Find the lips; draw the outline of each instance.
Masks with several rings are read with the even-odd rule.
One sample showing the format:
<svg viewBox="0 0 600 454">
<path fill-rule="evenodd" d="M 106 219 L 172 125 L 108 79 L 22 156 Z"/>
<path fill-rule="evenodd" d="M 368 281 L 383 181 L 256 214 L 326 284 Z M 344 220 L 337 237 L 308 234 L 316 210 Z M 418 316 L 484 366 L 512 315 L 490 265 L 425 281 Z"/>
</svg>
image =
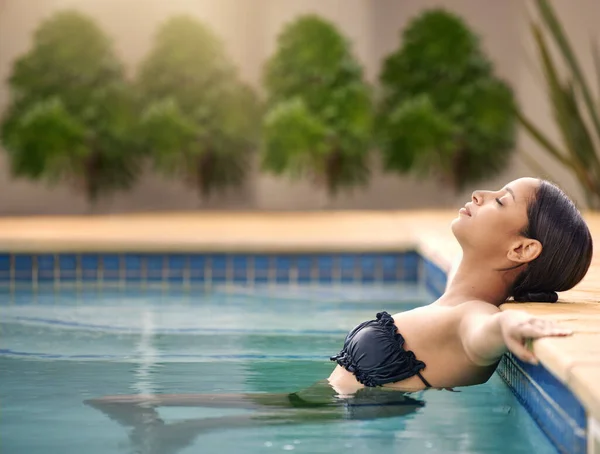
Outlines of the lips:
<svg viewBox="0 0 600 454">
<path fill-rule="evenodd" d="M 466 215 L 470 217 L 472 215 L 467 203 L 463 208 L 461 208 L 459 212 Z"/>
</svg>

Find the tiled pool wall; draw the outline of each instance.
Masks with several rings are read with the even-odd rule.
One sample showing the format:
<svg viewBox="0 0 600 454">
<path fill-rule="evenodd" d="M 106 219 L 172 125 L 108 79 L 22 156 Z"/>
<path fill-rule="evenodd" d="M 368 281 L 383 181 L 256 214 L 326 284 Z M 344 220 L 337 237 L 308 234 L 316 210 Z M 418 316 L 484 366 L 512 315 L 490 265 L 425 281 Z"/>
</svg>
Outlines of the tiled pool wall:
<svg viewBox="0 0 600 454">
<path fill-rule="evenodd" d="M 571 391 L 542 366 L 535 366 L 521 361 L 513 355 L 509 354 L 504 356 L 497 370 L 498 373 L 513 391 L 519 400 L 527 409 L 534 419 L 561 453 L 567 454 L 585 454 L 587 441 L 586 429 L 587 423 L 585 409 Z"/>
<path fill-rule="evenodd" d="M 117 283 L 134 284 L 145 283 L 183 285 L 209 285 L 216 283 L 252 284 L 265 283 L 287 284 L 300 283 L 370 283 L 417 282 L 419 266 L 419 256 L 415 251 L 392 253 L 328 254 L 150 254 L 8 254 L 0 255 L 0 283 L 4 284 L 83 283 L 113 284 Z"/>
<path fill-rule="evenodd" d="M 437 264 L 413 251 L 385 253 L 291 254 L 173 254 L 129 253 L 111 254 L 107 253 L 55 254 L 0 254 L 0 284 L 6 286 L 27 286 L 73 284 L 110 285 L 115 284 L 136 286 L 145 284 L 203 286 L 232 283 L 237 285 L 315 283 L 325 284 L 346 283 L 413 283 L 423 285 L 436 298 L 442 294 L 446 285 L 446 274 Z M 582 454 L 586 453 L 586 411 L 572 392 L 543 367 L 526 364 L 511 355 L 505 355 L 498 368 L 499 374 L 561 453 Z"/>
</svg>

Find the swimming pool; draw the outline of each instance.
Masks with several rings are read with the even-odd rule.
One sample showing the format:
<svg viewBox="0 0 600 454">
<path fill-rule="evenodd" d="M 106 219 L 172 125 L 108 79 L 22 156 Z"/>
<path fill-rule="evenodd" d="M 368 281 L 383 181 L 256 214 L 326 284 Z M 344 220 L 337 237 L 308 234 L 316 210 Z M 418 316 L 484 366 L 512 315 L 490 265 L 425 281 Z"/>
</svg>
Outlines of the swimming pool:
<svg viewBox="0 0 600 454">
<path fill-rule="evenodd" d="M 364 284 L 356 285 L 215 285 L 208 290 L 158 289 L 48 288 L 6 290 L 0 296 L 0 356 L 2 416 L 0 420 L 0 451 L 14 453 L 62 453 L 66 452 L 105 453 L 253 453 L 290 451 L 313 453 L 353 452 L 450 453 L 557 453 L 548 440 L 496 373 L 486 385 L 461 389 L 459 393 L 428 391 L 413 396 L 425 405 L 403 415 L 357 420 L 341 418 L 283 425 L 271 423 L 249 427 L 228 427 L 227 421 L 238 421 L 253 411 L 233 408 L 168 407 L 158 409 L 164 424 L 159 427 L 148 420 L 134 431 L 84 403 L 86 399 L 113 394 L 205 393 L 209 394 L 295 392 L 327 376 L 333 366 L 327 357 L 338 350 L 348 329 L 382 310 L 394 313 L 431 301 L 431 295 L 416 284 Z M 192 419 L 198 422 L 178 431 L 178 422 Z"/>
</svg>

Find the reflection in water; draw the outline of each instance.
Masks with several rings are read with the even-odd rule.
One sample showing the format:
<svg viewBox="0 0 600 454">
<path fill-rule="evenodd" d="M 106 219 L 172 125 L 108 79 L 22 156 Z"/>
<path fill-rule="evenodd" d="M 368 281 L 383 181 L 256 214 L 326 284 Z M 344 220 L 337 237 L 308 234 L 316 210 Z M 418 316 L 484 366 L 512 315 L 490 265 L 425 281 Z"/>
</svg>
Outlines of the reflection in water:
<svg viewBox="0 0 600 454">
<path fill-rule="evenodd" d="M 216 430 L 298 424 L 320 424 L 351 420 L 366 420 L 404 416 L 415 412 L 426 404 L 415 394 L 411 395 L 398 391 L 379 388 L 364 388 L 349 396 L 342 396 L 336 393 L 326 381 L 320 381 L 308 388 L 292 393 L 204 394 L 158 394 L 151 396 L 109 396 L 84 402 L 103 412 L 110 418 L 130 430 L 129 437 L 135 452 L 147 454 L 160 454 L 175 453 L 191 444 L 198 435 Z M 158 407 L 195 407 L 254 409 L 254 413 L 232 416 L 189 419 L 166 424 L 157 411 Z"/>
<path fill-rule="evenodd" d="M 160 352 L 154 347 L 153 342 L 155 334 L 154 314 L 153 310 L 145 309 L 142 314 L 141 327 L 141 335 L 139 340 L 136 344 L 135 350 L 135 354 L 139 361 L 137 366 L 134 370 L 134 376 L 137 380 L 131 387 L 139 394 L 151 397 L 157 392 L 152 381 L 152 373 L 157 367 L 157 359 Z"/>
</svg>

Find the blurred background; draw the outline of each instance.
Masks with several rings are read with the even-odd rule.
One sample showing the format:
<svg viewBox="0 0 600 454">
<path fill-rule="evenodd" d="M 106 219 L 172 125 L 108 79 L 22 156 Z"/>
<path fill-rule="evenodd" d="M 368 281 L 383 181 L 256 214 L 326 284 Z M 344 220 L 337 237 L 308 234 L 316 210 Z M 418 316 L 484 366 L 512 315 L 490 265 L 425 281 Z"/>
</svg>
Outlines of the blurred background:
<svg viewBox="0 0 600 454">
<path fill-rule="evenodd" d="M 380 209 L 454 208 L 463 204 L 475 188 L 501 188 L 507 181 L 524 176 L 546 177 L 558 183 L 584 208 L 600 208 L 600 3 L 596 0 L 551 1 L 521 0 L 0 0 L 0 215 L 117 213 L 142 211 Z"/>
</svg>

